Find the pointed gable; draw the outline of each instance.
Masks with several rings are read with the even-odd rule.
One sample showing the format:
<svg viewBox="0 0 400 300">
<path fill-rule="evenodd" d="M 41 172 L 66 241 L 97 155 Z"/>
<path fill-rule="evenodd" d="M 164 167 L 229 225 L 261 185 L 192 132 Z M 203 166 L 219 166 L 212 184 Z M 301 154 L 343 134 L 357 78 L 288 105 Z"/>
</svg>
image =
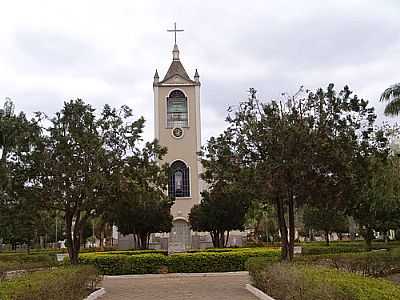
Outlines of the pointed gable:
<svg viewBox="0 0 400 300">
<path fill-rule="evenodd" d="M 183 66 L 179 60 L 173 60 L 171 64 L 162 82 L 164 82 L 173 77 L 176 75 L 177 75 L 186 80 L 192 82 L 192 80 L 191 80 Z"/>
<path fill-rule="evenodd" d="M 185 69 L 180 61 L 179 56 L 179 50 L 177 45 L 175 44 L 172 52 L 173 54 L 173 60 L 164 78 L 160 83 L 165 83 L 171 79 L 174 78 L 176 82 L 177 76 L 185 81 L 190 83 L 194 83 L 194 81 L 190 79 L 190 78 Z"/>
</svg>

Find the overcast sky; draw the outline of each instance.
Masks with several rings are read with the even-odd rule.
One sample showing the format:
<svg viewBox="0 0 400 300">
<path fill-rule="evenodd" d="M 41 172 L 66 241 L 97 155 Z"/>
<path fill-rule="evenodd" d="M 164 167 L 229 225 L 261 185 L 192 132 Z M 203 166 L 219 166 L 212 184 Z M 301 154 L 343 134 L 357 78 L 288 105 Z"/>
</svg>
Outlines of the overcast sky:
<svg viewBox="0 0 400 300">
<path fill-rule="evenodd" d="M 203 141 L 210 136 L 219 134 L 225 126 L 226 107 L 246 98 L 248 87 L 256 87 L 260 99 L 277 98 L 282 92 L 295 93 L 301 84 L 310 89 L 325 87 L 332 81 L 338 89 L 347 84 L 360 96 L 366 98 L 376 107 L 381 120 L 384 105 L 378 101 L 380 93 L 388 86 L 400 81 L 400 0 L 272 1 L 216 1 L 150 1 L 120 1 L 60 1 L 8 1 L 0 0 L 0 106 L 6 96 L 12 98 L 18 109 L 28 112 L 43 111 L 50 115 L 61 108 L 64 101 L 79 97 L 99 109 L 106 103 L 116 106 L 126 104 L 133 108 L 136 116 L 143 115 L 147 120 L 145 139 L 153 139 L 153 77 L 156 67 L 163 78 L 172 58 L 173 36 L 165 30 L 172 27 L 174 21 L 185 31 L 177 36 L 181 59 L 189 75 L 193 76 L 196 67 L 200 71 Z"/>
</svg>

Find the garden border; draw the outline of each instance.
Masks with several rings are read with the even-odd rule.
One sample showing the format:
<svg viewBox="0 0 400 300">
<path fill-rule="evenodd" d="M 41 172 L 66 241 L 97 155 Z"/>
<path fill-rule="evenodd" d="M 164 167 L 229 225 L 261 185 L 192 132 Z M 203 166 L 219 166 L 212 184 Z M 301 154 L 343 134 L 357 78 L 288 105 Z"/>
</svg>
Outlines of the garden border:
<svg viewBox="0 0 400 300">
<path fill-rule="evenodd" d="M 256 297 L 259 299 L 264 300 L 275 300 L 275 299 L 266 294 L 262 291 L 250 284 L 246 284 L 246 289 Z"/>
<path fill-rule="evenodd" d="M 95 300 L 102 296 L 106 293 L 106 290 L 103 288 L 99 288 L 99 289 L 95 291 L 86 297 L 84 300 Z"/>
<path fill-rule="evenodd" d="M 199 273 L 177 273 L 155 274 L 139 274 L 117 275 L 104 275 L 104 278 L 119 279 L 124 279 L 145 278 L 166 278 L 187 277 L 215 277 L 229 275 L 227 276 L 237 275 L 235 276 L 245 275 L 249 275 L 248 271 L 239 271 L 235 272 L 221 272 Z"/>
</svg>

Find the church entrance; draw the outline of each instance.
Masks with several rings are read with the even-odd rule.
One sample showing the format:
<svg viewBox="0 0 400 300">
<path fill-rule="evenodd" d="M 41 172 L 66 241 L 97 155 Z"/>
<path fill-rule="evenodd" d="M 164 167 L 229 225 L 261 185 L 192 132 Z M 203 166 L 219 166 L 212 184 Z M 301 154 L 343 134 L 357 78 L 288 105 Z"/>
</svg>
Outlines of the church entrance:
<svg viewBox="0 0 400 300">
<path fill-rule="evenodd" d="M 189 224 L 186 221 L 182 220 L 177 220 L 173 222 L 173 227 L 170 233 L 170 236 L 169 247 L 172 248 L 171 251 L 176 252 L 184 251 L 191 248 L 191 232 Z"/>
</svg>

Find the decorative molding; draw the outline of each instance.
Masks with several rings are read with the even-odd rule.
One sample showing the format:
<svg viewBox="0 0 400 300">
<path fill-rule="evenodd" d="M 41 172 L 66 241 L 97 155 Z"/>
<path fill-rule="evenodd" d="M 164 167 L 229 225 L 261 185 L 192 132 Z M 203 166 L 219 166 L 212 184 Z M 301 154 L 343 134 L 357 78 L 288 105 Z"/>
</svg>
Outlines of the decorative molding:
<svg viewBox="0 0 400 300">
<path fill-rule="evenodd" d="M 246 289 L 255 296 L 259 299 L 264 300 L 275 300 L 275 299 L 266 294 L 257 288 L 253 286 L 250 284 L 246 284 Z"/>
</svg>

